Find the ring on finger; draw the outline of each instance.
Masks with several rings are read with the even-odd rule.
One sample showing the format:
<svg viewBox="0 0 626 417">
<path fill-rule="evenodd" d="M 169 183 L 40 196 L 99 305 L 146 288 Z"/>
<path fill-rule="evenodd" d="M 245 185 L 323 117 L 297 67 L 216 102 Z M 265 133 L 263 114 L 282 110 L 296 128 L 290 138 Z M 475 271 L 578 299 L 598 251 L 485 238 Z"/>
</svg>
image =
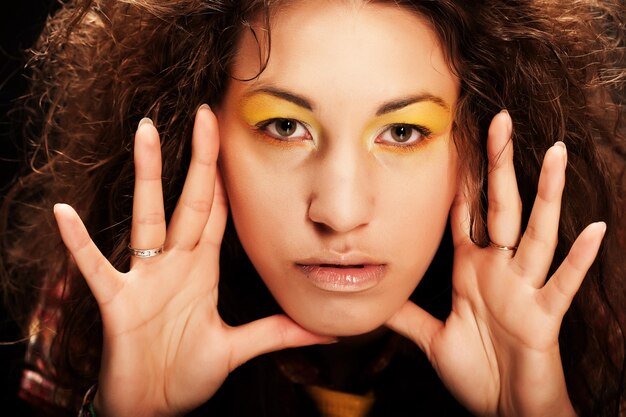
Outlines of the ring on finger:
<svg viewBox="0 0 626 417">
<path fill-rule="evenodd" d="M 131 255 L 138 258 L 148 258 L 152 257 L 157 256 L 163 253 L 163 245 L 155 248 L 146 249 L 142 249 L 134 248 L 129 244 L 128 249 Z"/>
<path fill-rule="evenodd" d="M 507 246 L 498 244 L 490 240 L 489 241 L 489 246 L 498 250 L 505 251 L 516 251 L 518 248 L 518 246 Z"/>
</svg>

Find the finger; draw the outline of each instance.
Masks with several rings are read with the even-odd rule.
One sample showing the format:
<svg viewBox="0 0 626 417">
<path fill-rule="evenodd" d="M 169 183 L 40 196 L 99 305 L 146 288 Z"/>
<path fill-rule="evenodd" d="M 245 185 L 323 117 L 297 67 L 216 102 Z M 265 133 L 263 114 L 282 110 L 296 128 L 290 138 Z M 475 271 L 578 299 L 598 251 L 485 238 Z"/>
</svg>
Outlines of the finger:
<svg viewBox="0 0 626 417">
<path fill-rule="evenodd" d="M 166 227 L 163 200 L 161 169 L 161 153 L 159 136 L 150 119 L 145 118 L 140 121 L 135 137 L 135 150 L 134 154 L 135 168 L 135 182 L 133 204 L 133 212 L 130 244 L 134 249 L 151 249 L 160 247 L 164 243 L 166 235 Z M 131 256 L 131 268 L 139 259 Z"/>
<path fill-rule="evenodd" d="M 219 143 L 217 124 L 217 120 L 207 105 L 203 105 L 197 110 L 192 139 L 192 157 L 182 193 L 170 222 L 170 231 L 168 237 L 168 246 L 177 246 L 184 249 L 191 249 L 196 246 L 210 214 L 213 201 Z"/>
<path fill-rule="evenodd" d="M 218 256 L 214 261 L 219 261 L 219 251 L 224 233 L 228 215 L 228 203 L 226 194 L 221 175 L 218 169 L 216 176 L 212 205 L 209 219 L 203 231 L 199 244 L 205 246 Z"/>
<path fill-rule="evenodd" d="M 89 287 L 97 301 L 101 305 L 110 301 L 122 286 L 122 281 L 119 273 L 102 254 L 91 239 L 82 221 L 73 208 L 65 204 L 55 204 L 54 213 L 60 232 L 63 241 L 73 257 L 79 269 L 85 278 Z"/>
<path fill-rule="evenodd" d="M 606 230 L 606 224 L 603 222 L 597 222 L 586 227 L 573 244 L 568 255 L 551 278 L 538 293 L 539 297 L 539 301 L 547 312 L 555 316 L 562 317 L 569 307 L 584 278 L 596 257 Z"/>
<path fill-rule="evenodd" d="M 387 321 L 386 325 L 393 330 L 416 343 L 429 359 L 432 358 L 432 341 L 437 333 L 443 329 L 443 323 L 421 308 L 412 302 L 408 301 Z"/>
<path fill-rule="evenodd" d="M 519 266 L 521 273 L 526 276 L 531 284 L 538 288 L 543 285 L 551 263 L 558 239 L 558 232 L 562 195 L 565 183 L 565 172 L 567 156 L 565 146 L 562 142 L 558 142 L 548 150 L 545 156 L 539 180 L 537 196 L 534 203 L 528 225 L 525 231 L 514 259 L 515 264 Z"/>
<path fill-rule="evenodd" d="M 465 196 L 465 190 L 459 189 L 456 195 L 450 211 L 450 217 L 452 237 L 454 247 L 457 248 L 462 245 L 471 243 L 470 234 L 471 230 L 469 206 Z"/>
<path fill-rule="evenodd" d="M 489 162 L 488 183 L 488 208 L 487 223 L 489 235 L 492 242 L 504 246 L 516 246 L 519 240 L 521 225 L 521 217 L 522 207 L 517 185 L 516 177 L 513 162 L 513 144 L 511 139 L 512 123 L 508 112 L 503 111 L 494 117 L 488 132 L 487 150 Z"/>
<path fill-rule="evenodd" d="M 230 328 L 231 337 L 230 341 L 232 355 L 228 369 L 232 370 L 249 360 L 262 354 L 287 348 L 334 342 L 333 337 L 317 335 L 306 330 L 284 315 L 274 315 L 238 327 Z"/>
</svg>

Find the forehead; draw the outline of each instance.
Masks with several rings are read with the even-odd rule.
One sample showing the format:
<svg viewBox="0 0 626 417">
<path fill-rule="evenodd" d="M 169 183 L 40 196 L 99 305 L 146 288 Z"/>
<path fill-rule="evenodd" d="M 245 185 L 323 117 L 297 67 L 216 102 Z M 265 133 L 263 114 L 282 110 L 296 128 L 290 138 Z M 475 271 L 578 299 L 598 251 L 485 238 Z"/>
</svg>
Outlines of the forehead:
<svg viewBox="0 0 626 417">
<path fill-rule="evenodd" d="M 442 98 L 452 107 L 458 95 L 458 81 L 449 68 L 438 38 L 423 16 L 392 3 L 369 3 L 358 1 L 323 0 L 319 1 L 299 1 L 278 9 L 272 15 L 269 30 L 258 22 L 253 26 L 254 32 L 246 30 L 242 36 L 232 69 L 235 79 L 249 79 L 242 88 L 264 85 L 275 85 L 289 88 L 303 95 L 323 101 L 331 98 L 334 103 L 338 101 L 373 100 L 379 102 L 389 98 L 407 95 L 407 89 L 412 93 L 428 93 Z M 261 72 L 261 65 L 267 58 L 267 65 Z"/>
</svg>

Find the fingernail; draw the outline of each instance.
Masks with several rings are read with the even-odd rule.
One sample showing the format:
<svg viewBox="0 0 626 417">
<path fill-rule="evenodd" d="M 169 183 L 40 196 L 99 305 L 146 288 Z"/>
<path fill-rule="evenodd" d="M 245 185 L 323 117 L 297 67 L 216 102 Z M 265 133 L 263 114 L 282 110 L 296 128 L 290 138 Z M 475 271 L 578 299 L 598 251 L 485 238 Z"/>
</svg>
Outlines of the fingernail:
<svg viewBox="0 0 626 417">
<path fill-rule="evenodd" d="M 138 125 L 138 129 L 145 124 L 147 124 L 154 125 L 152 120 L 150 118 L 146 117 L 145 117 L 141 119 Z"/>
<path fill-rule="evenodd" d="M 561 141 L 558 141 L 553 145 L 558 147 L 561 149 L 562 157 L 564 163 L 567 163 L 567 149 L 565 144 Z"/>
<path fill-rule="evenodd" d="M 205 103 L 201 105 L 198 109 L 198 110 L 205 109 L 209 110 L 209 111 L 211 110 L 209 105 Z"/>
<path fill-rule="evenodd" d="M 335 339 L 332 339 L 326 342 L 322 342 L 318 344 L 321 344 L 326 345 L 338 343 L 339 339 L 337 338 L 333 338 Z"/>
<path fill-rule="evenodd" d="M 511 135 L 513 130 L 512 119 L 507 109 L 502 109 L 500 112 L 500 114 L 506 114 L 508 117 L 506 119 L 507 134 L 510 136 Z"/>
<path fill-rule="evenodd" d="M 607 229 L 607 224 L 603 221 L 602 221 L 595 223 L 599 226 L 596 227 L 602 228 L 601 229 L 603 235 L 605 234 Z"/>
</svg>

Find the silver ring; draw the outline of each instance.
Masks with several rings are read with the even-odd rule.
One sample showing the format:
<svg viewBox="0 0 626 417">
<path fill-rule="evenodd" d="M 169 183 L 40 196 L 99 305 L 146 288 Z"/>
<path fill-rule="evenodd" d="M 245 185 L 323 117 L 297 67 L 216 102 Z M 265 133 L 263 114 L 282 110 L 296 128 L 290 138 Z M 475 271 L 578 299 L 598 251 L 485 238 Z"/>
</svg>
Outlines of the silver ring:
<svg viewBox="0 0 626 417">
<path fill-rule="evenodd" d="M 505 251 L 516 251 L 518 248 L 518 246 L 508 246 L 500 245 L 489 240 L 489 246 L 498 250 Z"/>
<path fill-rule="evenodd" d="M 140 258 L 148 258 L 156 256 L 162 253 L 163 251 L 163 245 L 160 246 L 160 247 L 148 249 L 141 249 L 133 248 L 129 243 L 128 248 L 128 249 L 131 255 Z"/>
</svg>

